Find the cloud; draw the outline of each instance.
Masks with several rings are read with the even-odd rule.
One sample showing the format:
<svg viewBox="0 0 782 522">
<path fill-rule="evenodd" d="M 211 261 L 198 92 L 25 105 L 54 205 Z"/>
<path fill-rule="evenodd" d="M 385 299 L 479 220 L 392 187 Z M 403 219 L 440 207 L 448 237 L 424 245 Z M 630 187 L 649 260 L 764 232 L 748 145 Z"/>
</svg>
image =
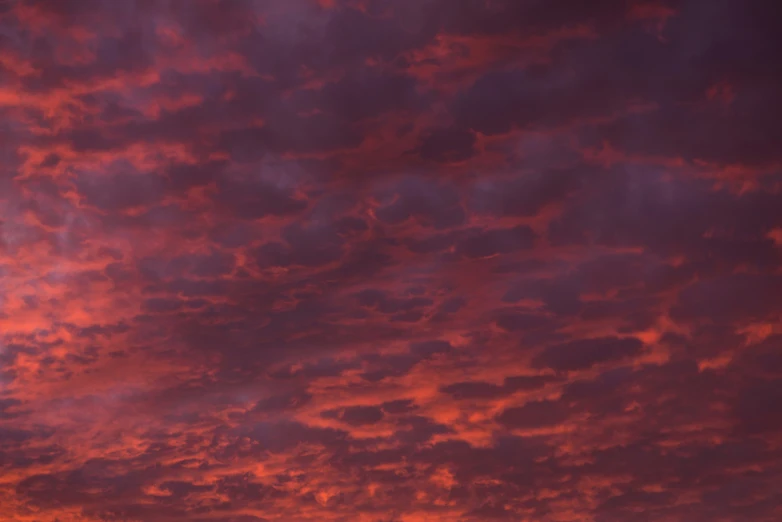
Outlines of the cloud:
<svg viewBox="0 0 782 522">
<path fill-rule="evenodd" d="M 566 520 L 774 520 L 778 518 L 780 350 L 782 200 L 778 44 L 774 2 L 631 0 L 541 2 L 536 0 L 385 0 L 0 1 L 0 474 L 0 505 L 7 520 L 52 522 L 171 521 L 220 522 Z"/>
<path fill-rule="evenodd" d="M 595 365 L 608 362 L 619 361 L 639 355 L 643 347 L 643 343 L 635 338 L 606 337 L 606 338 L 581 339 L 548 347 L 534 358 L 533 365 L 540 367 L 546 367 L 559 371 L 574 371 L 588 369 Z"/>
</svg>

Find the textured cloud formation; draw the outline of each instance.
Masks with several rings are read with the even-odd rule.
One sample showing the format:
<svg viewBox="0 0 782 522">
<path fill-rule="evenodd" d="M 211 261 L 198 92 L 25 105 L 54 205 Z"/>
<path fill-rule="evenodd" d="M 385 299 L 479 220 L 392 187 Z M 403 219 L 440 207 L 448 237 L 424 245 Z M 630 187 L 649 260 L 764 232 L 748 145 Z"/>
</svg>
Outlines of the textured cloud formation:
<svg viewBox="0 0 782 522">
<path fill-rule="evenodd" d="M 780 6 L 774 0 L 136 0 L 0 0 L 0 519 L 21 522 L 525 521 L 530 522 L 769 522 L 782 520 L 782 142 Z"/>
</svg>

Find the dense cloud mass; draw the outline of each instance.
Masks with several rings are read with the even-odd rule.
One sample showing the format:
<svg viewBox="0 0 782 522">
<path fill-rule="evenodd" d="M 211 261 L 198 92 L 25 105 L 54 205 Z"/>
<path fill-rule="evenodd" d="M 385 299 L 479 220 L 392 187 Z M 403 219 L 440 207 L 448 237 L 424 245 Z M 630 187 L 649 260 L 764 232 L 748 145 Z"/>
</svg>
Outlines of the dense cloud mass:
<svg viewBox="0 0 782 522">
<path fill-rule="evenodd" d="M 0 0 L 0 519 L 17 522 L 477 522 L 774 522 L 782 519 L 782 141 L 780 4 L 771 0 Z"/>
</svg>

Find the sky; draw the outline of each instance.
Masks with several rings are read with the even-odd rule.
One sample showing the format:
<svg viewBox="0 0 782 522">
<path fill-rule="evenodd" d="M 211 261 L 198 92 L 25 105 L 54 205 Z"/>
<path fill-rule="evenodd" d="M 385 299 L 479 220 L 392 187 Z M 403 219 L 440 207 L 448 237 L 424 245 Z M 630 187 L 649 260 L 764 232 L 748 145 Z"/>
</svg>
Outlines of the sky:
<svg viewBox="0 0 782 522">
<path fill-rule="evenodd" d="M 0 520 L 15 522 L 743 522 L 782 521 L 782 133 L 780 4 L 773 0 L 0 0 Z"/>
</svg>

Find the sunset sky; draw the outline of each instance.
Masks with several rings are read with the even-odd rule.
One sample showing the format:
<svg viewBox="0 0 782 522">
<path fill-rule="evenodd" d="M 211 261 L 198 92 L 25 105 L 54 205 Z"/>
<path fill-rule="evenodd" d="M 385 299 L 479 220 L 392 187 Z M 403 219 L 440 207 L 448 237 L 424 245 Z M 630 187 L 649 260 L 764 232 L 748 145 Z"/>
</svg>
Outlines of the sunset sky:
<svg viewBox="0 0 782 522">
<path fill-rule="evenodd" d="M 782 517 L 782 50 L 780 0 L 0 0 L 0 522 L 778 522 Z"/>
</svg>

